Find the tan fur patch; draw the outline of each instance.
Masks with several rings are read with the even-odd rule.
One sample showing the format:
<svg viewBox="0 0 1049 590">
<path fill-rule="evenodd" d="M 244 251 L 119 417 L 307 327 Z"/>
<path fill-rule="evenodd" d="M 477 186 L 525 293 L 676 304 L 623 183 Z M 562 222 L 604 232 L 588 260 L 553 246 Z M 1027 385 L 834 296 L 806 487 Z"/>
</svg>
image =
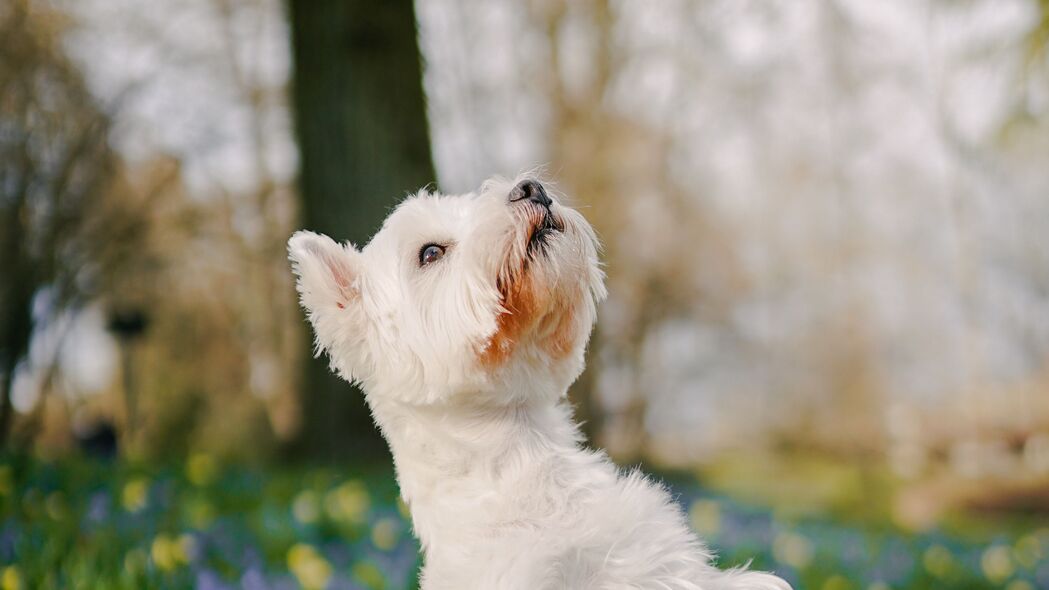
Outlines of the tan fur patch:
<svg viewBox="0 0 1049 590">
<path fill-rule="evenodd" d="M 488 367 L 495 367 L 504 363 L 511 355 L 523 336 L 539 327 L 543 336 L 538 345 L 555 359 L 565 358 L 571 353 L 577 333 L 574 314 L 575 306 L 560 293 L 556 302 L 550 300 L 550 294 L 536 287 L 528 267 L 528 260 L 522 260 L 521 267 L 499 279 L 497 285 L 503 310 L 498 316 L 496 331 L 485 344 L 479 355 L 481 364 Z M 522 211 L 530 229 L 526 242 L 531 240 L 532 235 L 538 228 L 545 214 L 537 207 L 528 207 Z M 548 319 L 557 324 L 552 326 L 539 326 L 539 322 Z"/>
<path fill-rule="evenodd" d="M 542 335 L 538 345 L 555 360 L 564 359 L 571 354 L 578 336 L 578 328 L 575 321 L 575 306 L 567 303 L 566 298 L 560 297 L 557 306 L 551 306 L 544 296 L 539 294 L 527 274 L 522 274 L 506 288 L 499 284 L 504 311 L 497 319 L 497 328 L 480 355 L 482 365 L 493 367 L 501 365 L 509 358 L 524 335 L 535 329 Z"/>
<path fill-rule="evenodd" d="M 577 335 L 577 330 L 575 322 L 575 306 L 569 306 L 565 309 L 557 310 L 557 323 L 553 330 L 543 341 L 543 349 L 556 360 L 564 359 L 571 354 Z"/>
<path fill-rule="evenodd" d="M 532 282 L 525 272 L 520 272 L 516 280 L 504 282 L 500 280 L 497 286 L 501 295 L 501 304 L 505 311 L 498 316 L 496 331 L 487 343 L 480 356 L 481 364 L 492 367 L 502 364 L 511 354 L 520 338 L 535 322 L 537 310 L 537 302 Z"/>
</svg>

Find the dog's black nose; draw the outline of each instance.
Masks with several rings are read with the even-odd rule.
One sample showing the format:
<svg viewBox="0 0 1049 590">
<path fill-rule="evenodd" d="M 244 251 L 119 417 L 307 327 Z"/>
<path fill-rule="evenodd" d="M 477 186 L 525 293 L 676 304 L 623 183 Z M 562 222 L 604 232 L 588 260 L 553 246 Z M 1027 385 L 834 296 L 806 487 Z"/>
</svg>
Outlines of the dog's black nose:
<svg viewBox="0 0 1049 590">
<path fill-rule="evenodd" d="M 547 194 L 542 184 L 530 178 L 519 183 L 510 193 L 509 200 L 513 202 L 524 200 L 528 200 L 548 208 L 552 204 L 552 200 Z"/>
</svg>

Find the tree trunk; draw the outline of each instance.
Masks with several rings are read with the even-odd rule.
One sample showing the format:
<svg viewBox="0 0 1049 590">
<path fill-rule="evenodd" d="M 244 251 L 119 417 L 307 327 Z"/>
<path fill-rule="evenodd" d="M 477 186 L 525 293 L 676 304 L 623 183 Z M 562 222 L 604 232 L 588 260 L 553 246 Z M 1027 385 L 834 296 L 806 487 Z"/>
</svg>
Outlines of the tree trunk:
<svg viewBox="0 0 1049 590">
<path fill-rule="evenodd" d="M 31 304 L 37 280 L 33 266 L 27 262 L 26 242 L 23 221 L 27 217 L 28 181 L 24 179 L 8 209 L 0 211 L 7 214 L 1 220 L 4 230 L 3 237 L 0 241 L 0 329 L 0 410 L 0 449 L 7 449 L 8 437 L 14 417 L 14 411 L 11 397 L 16 367 L 27 351 L 32 330 L 32 319 Z M 22 163 L 22 170 L 32 170 L 32 163 L 27 160 Z"/>
<path fill-rule="evenodd" d="M 360 0 L 289 0 L 295 71 L 293 98 L 301 157 L 302 224 L 307 228 L 362 245 L 370 238 L 396 200 L 434 180 L 413 4 L 411 0 L 364 1 Z M 381 459 L 385 450 L 359 392 L 332 375 L 324 359 L 309 359 L 305 364 L 301 390 L 303 425 L 297 450 L 321 458 Z"/>
</svg>

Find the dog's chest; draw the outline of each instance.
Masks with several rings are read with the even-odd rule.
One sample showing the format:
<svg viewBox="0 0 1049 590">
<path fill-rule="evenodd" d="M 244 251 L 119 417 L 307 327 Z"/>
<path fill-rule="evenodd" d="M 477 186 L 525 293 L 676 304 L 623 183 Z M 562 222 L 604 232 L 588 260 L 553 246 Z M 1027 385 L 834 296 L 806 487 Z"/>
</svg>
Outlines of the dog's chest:
<svg viewBox="0 0 1049 590">
<path fill-rule="evenodd" d="M 555 470 L 541 462 L 528 465 L 496 466 L 468 462 L 446 465 L 439 469 L 417 466 L 409 471 L 399 468 L 402 491 L 409 502 L 416 531 L 424 543 L 430 545 L 449 543 L 461 544 L 474 539 L 491 539 L 507 537 L 534 536 L 564 523 L 566 515 L 585 513 L 581 505 L 585 500 L 584 490 L 573 489 L 561 483 Z"/>
</svg>

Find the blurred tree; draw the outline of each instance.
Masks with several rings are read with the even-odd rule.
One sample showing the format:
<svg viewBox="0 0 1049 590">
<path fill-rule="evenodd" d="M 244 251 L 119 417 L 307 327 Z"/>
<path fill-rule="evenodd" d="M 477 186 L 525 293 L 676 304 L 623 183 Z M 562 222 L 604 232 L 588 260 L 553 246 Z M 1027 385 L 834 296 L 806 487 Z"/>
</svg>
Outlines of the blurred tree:
<svg viewBox="0 0 1049 590">
<path fill-rule="evenodd" d="M 26 354 L 35 324 L 55 314 L 57 309 L 79 300 L 78 295 L 90 290 L 97 269 L 92 256 L 95 213 L 104 194 L 103 188 L 112 171 L 112 155 L 106 141 L 110 121 L 86 90 L 80 75 L 59 50 L 60 19 L 53 13 L 25 0 L 16 0 L 0 7 L 0 228 L 0 393 L 0 440 L 6 440 L 13 414 L 11 391 L 16 368 Z M 47 288 L 49 296 L 34 305 L 35 298 Z"/>
<path fill-rule="evenodd" d="M 645 351 L 658 331 L 683 322 L 722 323 L 731 302 L 740 292 L 738 253 L 729 234 L 717 225 L 717 215 L 694 186 L 683 186 L 675 177 L 672 164 L 675 150 L 672 134 L 658 125 L 617 109 L 610 100 L 632 61 L 614 36 L 623 11 L 608 0 L 566 1 L 534 3 L 532 15 L 549 43 L 548 61 L 542 73 L 551 115 L 546 148 L 560 180 L 581 205 L 603 241 L 603 257 L 608 263 L 609 298 L 588 349 L 587 369 L 569 392 L 589 439 L 604 448 L 619 461 L 629 462 L 651 457 L 652 440 L 646 424 L 649 419 L 649 391 L 655 383 Z M 681 235 L 689 235 L 690 255 L 681 256 Z M 585 64 L 586 77 L 568 69 L 573 62 Z M 610 395 L 607 374 L 614 370 L 616 393 Z M 581 47 L 570 41 L 579 35 L 591 39 Z M 635 237 L 638 233 L 647 236 L 642 246 Z"/>
<path fill-rule="evenodd" d="M 305 227 L 362 245 L 375 232 L 395 198 L 434 180 L 413 3 L 409 0 L 376 3 L 359 0 L 294 0 L 290 1 L 295 73 L 293 95 L 301 157 L 302 222 Z M 385 450 L 360 394 L 332 375 L 324 359 L 313 359 L 306 363 L 302 386 L 303 425 L 298 450 L 322 456 L 372 456 Z"/>
<path fill-rule="evenodd" d="M 37 324 L 30 354 L 16 372 L 20 390 L 36 405 L 29 413 L 18 413 L 11 444 L 30 443 L 41 452 L 62 452 L 73 444 L 69 434 L 102 422 L 115 426 L 123 455 L 141 459 L 177 458 L 189 451 L 203 451 L 228 459 L 260 459 L 273 453 L 276 442 L 289 440 L 300 428 L 297 387 L 304 334 L 284 248 L 299 201 L 293 186 L 296 161 L 286 94 L 290 80 L 290 40 L 281 0 L 194 0 L 165 7 L 123 7 L 91 0 L 56 6 L 48 17 L 74 65 L 91 84 L 96 104 L 104 105 L 118 154 L 104 192 L 83 222 L 82 257 L 92 267 L 79 275 L 90 278 L 90 289 L 77 295 L 88 309 L 59 314 L 53 326 Z M 149 330 L 122 348 L 125 381 L 85 383 L 63 367 L 80 330 L 93 318 L 139 310 L 148 316 Z M 129 67 L 125 57 L 148 54 L 159 56 L 146 71 Z M 41 353 L 64 324 L 80 326 L 46 354 Z M 201 28 L 190 35 L 172 22 L 197 18 Z M 134 413 L 121 394 L 134 377 Z M 159 100 L 169 106 L 158 112 L 142 106 Z M 33 17 L 38 3 L 27 1 Z"/>
</svg>

